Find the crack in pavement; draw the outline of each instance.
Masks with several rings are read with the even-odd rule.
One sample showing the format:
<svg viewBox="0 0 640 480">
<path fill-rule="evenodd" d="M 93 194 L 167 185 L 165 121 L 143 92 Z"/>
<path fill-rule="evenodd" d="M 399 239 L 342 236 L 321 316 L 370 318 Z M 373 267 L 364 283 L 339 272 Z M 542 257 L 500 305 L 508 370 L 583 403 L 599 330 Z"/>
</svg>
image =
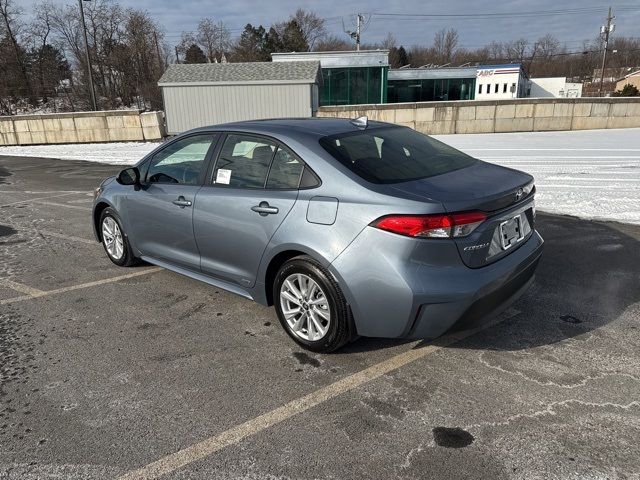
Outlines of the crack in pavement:
<svg viewBox="0 0 640 480">
<path fill-rule="evenodd" d="M 522 419 L 534 419 L 549 415 L 554 416 L 558 413 L 555 411 L 556 407 L 563 407 L 572 404 L 576 404 L 582 406 L 596 408 L 612 408 L 628 410 L 634 407 L 640 407 L 640 401 L 633 401 L 626 404 L 620 404 L 612 402 L 605 402 L 601 403 L 593 402 L 588 402 L 577 399 L 568 399 L 560 401 L 552 402 L 543 409 L 530 413 L 522 413 L 509 416 L 505 420 L 497 422 L 483 422 L 462 427 L 466 430 L 487 427 L 507 426 L 513 422 Z"/>
<path fill-rule="evenodd" d="M 596 375 L 591 375 L 584 377 L 581 381 L 568 384 L 563 384 L 550 380 L 542 381 L 528 375 L 522 371 L 514 370 L 509 370 L 499 365 L 492 365 L 483 358 L 487 352 L 481 352 L 478 358 L 480 364 L 490 369 L 506 374 L 517 376 L 531 382 L 541 386 L 555 387 L 565 389 L 573 389 L 585 386 L 591 381 L 598 380 L 610 377 L 621 377 L 630 379 L 636 381 L 640 381 L 640 378 L 631 374 L 622 372 L 601 372 Z"/>
</svg>

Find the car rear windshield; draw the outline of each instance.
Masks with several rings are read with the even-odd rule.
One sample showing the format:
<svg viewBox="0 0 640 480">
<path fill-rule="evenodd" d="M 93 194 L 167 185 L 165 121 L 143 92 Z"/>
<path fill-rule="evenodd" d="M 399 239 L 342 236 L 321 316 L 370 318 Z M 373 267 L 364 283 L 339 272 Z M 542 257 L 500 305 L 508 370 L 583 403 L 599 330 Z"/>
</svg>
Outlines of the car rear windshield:
<svg viewBox="0 0 640 480">
<path fill-rule="evenodd" d="M 335 158 L 352 171 L 367 181 L 380 184 L 397 183 L 438 175 L 467 167 L 475 163 L 475 159 L 443 143 L 406 127 L 383 127 L 324 137 L 320 139 L 321 146 Z"/>
</svg>

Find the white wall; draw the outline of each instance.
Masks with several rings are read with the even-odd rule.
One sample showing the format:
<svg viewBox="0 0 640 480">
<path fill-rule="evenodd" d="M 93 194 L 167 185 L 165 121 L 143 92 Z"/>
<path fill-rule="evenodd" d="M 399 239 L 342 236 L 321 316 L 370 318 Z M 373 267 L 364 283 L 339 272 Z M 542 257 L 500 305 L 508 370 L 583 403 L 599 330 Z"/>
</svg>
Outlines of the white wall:
<svg viewBox="0 0 640 480">
<path fill-rule="evenodd" d="M 476 85 L 475 100 L 491 100 L 510 99 L 518 97 L 518 86 L 521 81 L 521 77 L 520 73 L 502 73 L 498 70 L 479 70 L 476 79 Z M 515 85 L 516 92 L 511 92 L 512 85 Z M 490 87 L 490 92 L 487 94 L 487 87 Z M 498 91 L 496 94 L 496 83 L 498 86 Z M 520 96 L 524 96 L 524 93 L 520 93 Z M 504 91 L 506 83 L 506 92 Z"/>
<path fill-rule="evenodd" d="M 238 121 L 269 118 L 300 117 L 312 117 L 312 100 L 313 96 L 311 84 L 253 84 L 251 85 L 220 85 L 166 86 L 162 87 L 168 134 L 176 134 L 194 128 L 210 125 Z"/>
<path fill-rule="evenodd" d="M 544 78 L 531 78 L 531 90 L 530 97 L 535 98 L 577 98 L 582 96 L 582 84 L 578 83 L 566 82 L 566 77 L 548 77 Z"/>
</svg>

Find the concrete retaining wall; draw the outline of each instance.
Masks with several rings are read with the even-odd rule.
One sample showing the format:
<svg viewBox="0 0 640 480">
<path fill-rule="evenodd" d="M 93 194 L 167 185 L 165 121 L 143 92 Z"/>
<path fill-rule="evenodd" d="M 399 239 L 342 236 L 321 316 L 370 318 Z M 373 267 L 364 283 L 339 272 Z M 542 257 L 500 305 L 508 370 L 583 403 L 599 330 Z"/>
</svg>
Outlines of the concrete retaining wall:
<svg viewBox="0 0 640 480">
<path fill-rule="evenodd" d="M 401 124 L 429 134 L 480 133 L 599 129 L 640 127 L 640 98 L 572 98 L 570 99 L 523 99 L 488 101 L 455 101 L 321 107 L 316 115 L 320 117 L 341 117 L 354 118 L 366 115 L 369 119 Z"/>
<path fill-rule="evenodd" d="M 158 140 L 165 136 L 164 120 L 162 112 L 153 112 L 141 113 L 137 110 L 80 112 L 53 114 L 10 116 L 0 117 L 0 145 L 18 145 L 104 142 Z"/>
</svg>

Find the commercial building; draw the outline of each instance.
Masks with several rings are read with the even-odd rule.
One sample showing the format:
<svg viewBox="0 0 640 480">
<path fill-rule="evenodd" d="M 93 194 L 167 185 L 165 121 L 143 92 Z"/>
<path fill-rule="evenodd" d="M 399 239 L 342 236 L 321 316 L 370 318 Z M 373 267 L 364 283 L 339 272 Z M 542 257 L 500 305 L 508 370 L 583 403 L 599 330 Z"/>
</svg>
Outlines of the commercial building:
<svg viewBox="0 0 640 480">
<path fill-rule="evenodd" d="M 476 75 L 476 67 L 460 67 L 456 68 L 402 68 L 389 71 L 387 90 L 387 103 L 457 100 L 473 100 L 475 95 Z"/>
<path fill-rule="evenodd" d="M 362 50 L 358 51 L 313 52 L 272 53 L 273 63 L 300 61 L 316 61 L 320 63 L 323 81 L 319 88 L 320 106 L 459 100 L 486 100 L 507 99 L 529 96 L 529 79 L 521 64 L 485 65 L 458 67 L 430 67 L 389 69 L 388 50 Z"/>
<path fill-rule="evenodd" d="M 530 97 L 535 98 L 578 98 L 582 96 L 582 90 L 583 84 L 578 82 L 568 82 L 566 77 L 546 77 L 542 78 L 530 78 Z"/>
<path fill-rule="evenodd" d="M 507 64 L 505 65 L 480 65 L 476 67 L 476 100 L 494 100 L 518 98 L 529 96 L 529 79 L 521 64 Z"/>
<path fill-rule="evenodd" d="M 361 51 L 272 53 L 273 63 L 309 61 L 319 62 L 322 74 L 322 83 L 320 87 L 319 102 L 320 106 L 331 105 L 366 104 L 387 103 L 387 76 L 389 71 L 388 50 L 363 50 Z"/>
<path fill-rule="evenodd" d="M 202 64 L 175 64 L 169 66 L 159 82 L 163 96 L 168 134 L 174 134 L 199 126 L 251 119 L 312 116 L 319 106 L 374 104 L 439 101 L 512 99 L 529 95 L 531 84 L 521 64 L 445 67 L 404 68 L 389 70 L 388 50 L 367 50 L 360 51 L 274 53 L 270 62 Z M 569 94 L 566 86 L 562 93 Z"/>
<path fill-rule="evenodd" d="M 304 117 L 312 116 L 318 106 L 318 86 L 322 81 L 319 61 L 294 61 L 285 63 L 259 62 L 254 63 L 170 64 L 158 84 L 162 91 L 168 134 L 176 134 L 195 127 L 243 120 L 267 118 Z"/>
</svg>

